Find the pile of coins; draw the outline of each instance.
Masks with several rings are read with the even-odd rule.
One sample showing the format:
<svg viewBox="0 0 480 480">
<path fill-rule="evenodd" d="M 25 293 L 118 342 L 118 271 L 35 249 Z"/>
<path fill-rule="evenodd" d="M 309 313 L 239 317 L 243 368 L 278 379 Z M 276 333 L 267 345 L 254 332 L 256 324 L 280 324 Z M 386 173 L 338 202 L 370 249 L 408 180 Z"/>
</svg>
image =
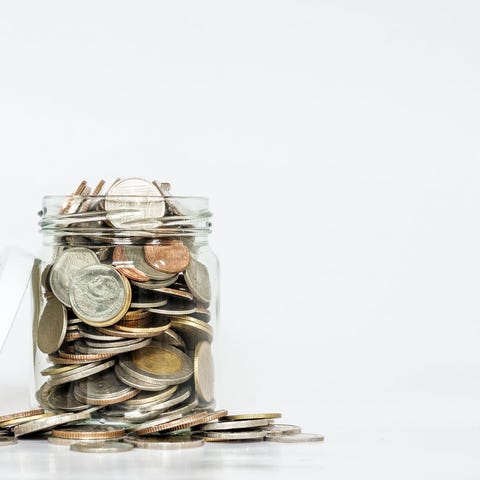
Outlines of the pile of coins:
<svg viewBox="0 0 480 480">
<path fill-rule="evenodd" d="M 57 215 L 50 215 L 57 223 L 57 246 L 53 262 L 45 266 L 40 274 L 42 307 L 35 333 L 37 346 L 53 365 L 43 369 L 40 374 L 48 378 L 37 392 L 37 401 L 47 410 L 57 412 L 83 412 L 95 407 L 97 417 L 130 423 L 139 423 L 168 415 L 188 413 L 198 407 L 212 410 L 214 406 L 212 343 L 213 335 L 210 308 L 213 290 L 209 270 L 202 260 L 194 238 L 184 234 L 189 222 L 194 222 L 193 214 L 174 197 L 169 196 L 169 185 L 136 178 L 116 180 L 104 196 L 99 196 L 104 185 L 103 179 L 93 191 L 83 181 L 61 207 Z"/>
<path fill-rule="evenodd" d="M 95 408 L 76 413 L 53 414 L 38 410 L 17 413 L 0 417 L 0 446 L 17 444 L 17 438 L 29 435 L 29 438 L 46 439 L 53 445 L 69 446 L 72 451 L 101 453 L 116 452 L 124 452 L 135 448 L 166 450 L 201 447 L 207 442 L 224 442 L 267 441 L 284 443 L 317 442 L 324 440 L 323 436 L 316 434 L 301 433 L 301 428 L 295 425 L 279 424 L 274 421 L 281 417 L 281 413 L 261 413 L 229 415 L 226 410 L 210 411 L 198 411 L 190 414 L 172 413 L 141 424 L 108 424 L 94 423 L 90 420 Z"/>
</svg>

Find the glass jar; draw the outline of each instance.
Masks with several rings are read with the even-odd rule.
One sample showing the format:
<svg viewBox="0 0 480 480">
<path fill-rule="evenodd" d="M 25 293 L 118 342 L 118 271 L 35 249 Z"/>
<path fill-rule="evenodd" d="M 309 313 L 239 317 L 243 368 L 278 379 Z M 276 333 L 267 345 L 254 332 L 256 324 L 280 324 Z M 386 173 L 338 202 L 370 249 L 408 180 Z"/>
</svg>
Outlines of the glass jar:
<svg viewBox="0 0 480 480">
<path fill-rule="evenodd" d="M 36 399 L 43 408 L 58 412 L 73 412 L 97 406 L 95 417 L 125 423 L 140 423 L 165 415 L 215 409 L 212 346 L 218 312 L 218 262 L 208 243 L 211 215 L 206 198 L 170 196 L 168 184 L 154 184 L 158 191 L 143 190 L 133 189 L 134 195 L 116 195 L 123 189 L 114 187 L 123 182 L 146 182 L 140 179 L 117 180 L 105 196 L 87 195 L 80 188 L 71 196 L 49 196 L 44 198 L 40 221 L 44 242 L 44 254 L 34 277 L 35 302 L 34 326 Z"/>
</svg>

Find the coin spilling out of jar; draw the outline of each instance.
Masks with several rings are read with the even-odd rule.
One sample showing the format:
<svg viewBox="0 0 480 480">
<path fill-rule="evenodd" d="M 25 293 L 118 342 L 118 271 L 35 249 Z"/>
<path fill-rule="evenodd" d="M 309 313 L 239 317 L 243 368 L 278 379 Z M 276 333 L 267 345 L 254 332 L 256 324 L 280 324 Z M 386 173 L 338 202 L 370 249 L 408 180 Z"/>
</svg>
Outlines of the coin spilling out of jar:
<svg viewBox="0 0 480 480">
<path fill-rule="evenodd" d="M 170 194 L 170 184 L 136 178 L 117 179 L 103 194 L 104 180 L 92 189 L 83 180 L 72 195 L 64 197 L 45 197 L 40 224 L 47 244 L 51 246 L 51 257 L 41 267 L 37 302 L 39 314 L 34 330 L 37 347 L 44 355 L 38 355 L 37 368 L 43 381 L 38 383 L 37 400 L 43 408 L 59 413 L 80 412 L 96 406 L 96 416 L 128 423 L 139 423 L 176 412 L 189 413 L 198 408 L 214 410 L 214 366 L 212 352 L 216 306 L 217 261 L 207 242 L 211 216 L 206 198 L 197 197 L 176 197 Z"/>
</svg>

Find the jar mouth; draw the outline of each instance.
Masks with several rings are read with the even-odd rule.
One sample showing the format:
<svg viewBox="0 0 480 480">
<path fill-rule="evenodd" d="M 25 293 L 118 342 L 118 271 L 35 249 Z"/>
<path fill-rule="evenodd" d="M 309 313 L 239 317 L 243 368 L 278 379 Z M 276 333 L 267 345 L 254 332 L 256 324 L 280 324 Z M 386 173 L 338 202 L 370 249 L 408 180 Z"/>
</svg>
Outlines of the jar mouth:
<svg viewBox="0 0 480 480">
<path fill-rule="evenodd" d="M 130 195 L 114 196 L 110 195 L 98 196 L 70 195 L 66 196 L 44 196 L 42 204 L 43 208 L 39 213 L 40 218 L 39 225 L 43 234 L 54 238 L 54 243 L 65 244 L 65 237 L 93 237 L 111 244 L 133 244 L 139 239 L 161 237 L 204 236 L 211 232 L 210 212 L 208 199 L 204 197 L 170 196 L 138 196 Z"/>
</svg>

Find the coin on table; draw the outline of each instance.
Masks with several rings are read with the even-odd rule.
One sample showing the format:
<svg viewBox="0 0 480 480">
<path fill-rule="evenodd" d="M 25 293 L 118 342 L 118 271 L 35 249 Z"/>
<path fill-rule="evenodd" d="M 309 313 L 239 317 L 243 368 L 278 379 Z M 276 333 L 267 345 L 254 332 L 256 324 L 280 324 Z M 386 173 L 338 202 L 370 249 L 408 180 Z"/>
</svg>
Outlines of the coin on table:
<svg viewBox="0 0 480 480">
<path fill-rule="evenodd" d="M 249 429 L 261 427 L 264 427 L 268 425 L 268 421 L 265 419 L 252 420 L 224 421 L 223 419 L 219 421 L 206 424 L 199 427 L 202 431 L 213 431 L 228 430 Z M 267 434 L 263 431 L 264 436 Z"/>
<path fill-rule="evenodd" d="M 266 434 L 260 430 L 244 430 L 242 431 L 202 431 L 202 435 L 204 440 L 208 442 L 235 441 L 244 440 L 257 440 L 264 439 Z"/>
<path fill-rule="evenodd" d="M 10 428 L 26 423 L 30 422 L 34 420 L 46 418 L 55 415 L 51 412 L 41 414 L 37 415 L 31 415 L 33 416 L 18 419 L 6 421 L 0 423 L 0 427 L 5 428 Z"/>
<path fill-rule="evenodd" d="M 1 437 L 0 438 L 0 446 L 6 446 L 13 445 L 17 443 L 17 439 L 15 437 L 7 436 L 3 436 Z"/>
<path fill-rule="evenodd" d="M 159 418 L 155 419 L 151 421 L 137 425 L 131 427 L 129 430 L 135 432 L 135 434 L 141 434 L 141 432 L 152 429 L 152 428 L 161 427 L 161 425 L 167 424 L 172 421 L 181 418 L 181 414 L 169 414 Z"/>
<path fill-rule="evenodd" d="M 46 412 L 41 408 L 40 407 L 39 409 L 36 409 L 32 410 L 13 413 L 0 416 L 0 422 L 3 422 L 22 418 L 29 417 L 36 415 L 40 415 Z"/>
<path fill-rule="evenodd" d="M 267 433 L 266 437 L 268 438 L 272 436 L 285 435 L 290 435 L 297 434 L 301 433 L 301 427 L 295 425 L 281 424 L 271 424 L 267 426 L 261 428 Z"/>
<path fill-rule="evenodd" d="M 97 440 L 101 439 L 104 440 L 114 438 L 122 438 L 125 434 L 125 429 L 114 426 L 112 425 L 78 424 L 76 425 L 66 426 L 58 428 L 52 430 L 52 436 L 59 438 L 83 440 Z"/>
<path fill-rule="evenodd" d="M 133 445 L 138 448 L 162 450 L 170 450 L 200 447 L 204 445 L 204 440 L 201 438 L 194 438 L 190 435 L 186 434 L 179 435 L 161 436 L 157 435 L 137 437 L 131 437 L 127 436 L 124 441 Z"/>
<path fill-rule="evenodd" d="M 214 366 L 210 343 L 203 341 L 198 343 L 195 349 L 194 358 L 194 376 L 195 390 L 201 402 L 206 402 L 208 403 L 212 401 L 214 397 Z"/>
<path fill-rule="evenodd" d="M 89 325 L 96 327 L 103 327 L 112 325 L 121 319 L 129 309 L 131 297 L 131 291 L 129 282 L 119 273 L 114 268 L 104 265 L 95 265 L 80 269 L 72 276 L 69 295 L 72 308 L 76 315 L 83 321 Z"/>
<path fill-rule="evenodd" d="M 140 392 L 126 385 L 118 379 L 113 369 L 110 369 L 90 376 L 79 381 L 75 384 L 74 391 L 74 395 L 77 400 L 92 405 L 97 405 L 104 406 L 122 402 L 131 398 Z"/>
<path fill-rule="evenodd" d="M 67 307 L 71 307 L 69 294 L 70 290 L 70 283 L 73 275 L 79 270 L 87 266 L 97 265 L 100 263 L 95 253 L 87 248 L 79 247 L 64 249 L 57 259 L 50 271 L 49 279 L 51 288 L 56 297 Z"/>
<path fill-rule="evenodd" d="M 38 325 L 37 336 L 38 348 L 44 353 L 49 354 L 58 350 L 62 344 L 66 334 L 67 326 L 67 312 L 65 306 L 58 300 L 54 297 L 48 299 L 42 313 Z"/>
<path fill-rule="evenodd" d="M 169 345 L 160 344 L 156 342 L 153 342 L 145 348 L 130 353 L 128 357 L 122 356 L 119 361 L 123 369 L 133 376 L 145 381 L 165 384 L 170 385 L 182 383 L 189 379 L 193 373 L 193 364 L 191 359 L 184 353 L 180 350 Z"/>
<path fill-rule="evenodd" d="M 190 260 L 189 264 L 184 273 L 184 277 L 188 287 L 196 299 L 204 305 L 208 305 L 211 300 L 211 290 L 209 274 L 207 267 L 193 257 Z"/>
<path fill-rule="evenodd" d="M 78 443 L 70 444 L 70 450 L 73 451 L 87 453 L 110 453 L 125 452 L 133 449 L 135 447 L 131 444 L 120 442 L 82 442 Z"/>
<path fill-rule="evenodd" d="M 54 427 L 68 423 L 90 418 L 92 409 L 88 409 L 81 412 L 75 413 L 65 413 L 35 420 L 29 422 L 18 426 L 14 428 L 14 433 L 16 437 L 38 432 L 52 429 Z"/>
<path fill-rule="evenodd" d="M 107 212 L 107 219 L 112 226 L 118 228 L 124 228 L 128 227 L 138 229 L 145 229 L 156 228 L 162 225 L 161 219 L 165 213 L 165 204 L 164 199 L 159 190 L 150 182 L 141 178 L 128 178 L 120 180 L 110 187 L 105 197 L 105 209 Z"/>
<path fill-rule="evenodd" d="M 174 274 L 184 271 L 187 267 L 190 261 L 190 254 L 189 249 L 185 246 L 181 240 L 165 240 L 160 243 L 147 245 L 144 246 L 144 256 L 148 264 L 157 270 L 169 274 Z"/>
<path fill-rule="evenodd" d="M 49 436 L 48 437 L 48 442 L 54 445 L 59 446 L 69 446 L 75 443 L 79 443 L 79 439 L 70 439 L 55 437 L 51 435 Z M 81 442 L 90 443 L 96 443 L 103 442 L 106 440 L 102 439 L 99 439 L 95 440 L 81 440 Z"/>
<path fill-rule="evenodd" d="M 238 414 L 225 416 L 223 420 L 230 421 L 244 420 L 267 419 L 272 419 L 281 418 L 281 413 L 273 412 L 267 413 L 254 413 Z"/>
<path fill-rule="evenodd" d="M 299 433 L 297 434 L 285 435 L 281 435 L 267 436 L 267 440 L 269 441 L 283 443 L 292 443 L 315 442 L 320 442 L 324 441 L 324 435 L 305 433 Z"/>
</svg>

